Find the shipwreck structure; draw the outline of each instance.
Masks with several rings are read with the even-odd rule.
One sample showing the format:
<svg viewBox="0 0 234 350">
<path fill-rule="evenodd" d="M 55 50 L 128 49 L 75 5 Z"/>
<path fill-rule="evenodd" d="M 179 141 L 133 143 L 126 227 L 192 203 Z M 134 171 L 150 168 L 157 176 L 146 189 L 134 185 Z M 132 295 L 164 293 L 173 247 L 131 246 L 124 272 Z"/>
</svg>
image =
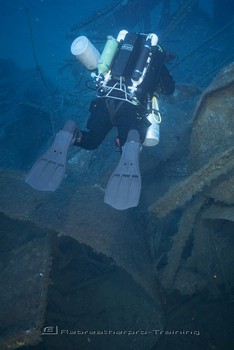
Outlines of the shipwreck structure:
<svg viewBox="0 0 234 350">
<path fill-rule="evenodd" d="M 167 221 L 173 211 L 180 209 L 179 219 L 172 238 L 170 250 L 167 254 L 167 264 L 161 269 L 159 268 L 160 279 L 165 288 L 176 288 L 183 294 L 192 294 L 197 291 L 206 288 L 213 294 L 217 295 L 225 290 L 228 294 L 233 291 L 233 260 L 232 256 L 233 246 L 234 195 L 233 190 L 234 176 L 234 146 L 233 142 L 234 124 L 233 115 L 234 65 L 232 64 L 220 72 L 213 81 L 211 85 L 206 89 L 197 105 L 192 121 L 192 128 L 189 149 L 189 174 L 184 181 L 180 181 L 170 188 L 167 193 L 150 206 L 150 212 L 161 220 Z"/>
<path fill-rule="evenodd" d="M 10 220 L 18 220 L 21 230 L 32 230 L 38 234 L 25 236 L 25 243 L 7 252 L 1 252 L 8 262 L 1 267 L 4 278 L 4 292 L 1 297 L 5 305 L 1 312 L 1 317 L 7 321 L 5 328 L 12 331 L 1 339 L 1 348 L 12 349 L 27 344 L 39 342 L 46 306 L 46 297 L 50 282 L 49 273 L 51 265 L 51 235 L 56 237 L 67 236 L 85 246 L 91 247 L 93 252 L 101 253 L 129 275 L 148 295 L 155 310 L 158 327 L 163 327 L 165 315 L 160 300 L 160 294 L 162 290 L 169 294 L 176 290 L 180 295 L 189 296 L 206 290 L 215 299 L 225 292 L 228 296 L 232 294 L 234 285 L 233 264 L 233 243 L 234 199 L 233 195 L 234 181 L 234 130 L 233 119 L 234 65 L 232 64 L 223 69 L 204 92 L 197 104 L 196 109 L 185 130 L 191 136 L 186 138 L 189 152 L 179 163 L 173 162 L 170 168 L 170 174 L 186 167 L 187 171 L 181 179 L 165 176 L 162 182 L 166 183 L 164 193 L 159 191 L 147 210 L 147 187 L 143 188 L 142 202 L 139 208 L 124 212 L 118 212 L 103 204 L 103 185 L 106 178 L 95 184 L 77 184 L 74 178 L 66 181 L 56 193 L 38 193 L 27 186 L 24 182 L 24 173 L 2 169 L 0 177 L 1 194 L 0 203 L 0 211 Z M 163 164 L 159 167 L 169 169 L 171 148 L 167 150 L 168 160 Z M 20 294 L 19 296 L 14 287 L 18 279 Z M 143 163 L 143 170 L 147 175 L 147 167 Z M 30 289 L 30 300 L 25 292 Z M 20 305 L 12 310 L 9 306 Z M 159 165 L 155 163 L 155 173 Z M 156 186 L 154 178 L 151 185 Z M 75 163 L 70 162 L 71 169 Z"/>
<path fill-rule="evenodd" d="M 112 151 L 113 133 L 97 151 L 72 150 L 68 164 L 69 175 L 55 193 L 41 193 L 30 188 L 24 181 L 25 175 L 38 155 L 43 152 L 50 142 L 54 132 L 72 115 L 78 115 L 90 101 L 84 82 L 86 76 L 76 62 L 67 61 L 58 74 L 75 74 L 78 90 L 59 94 L 46 80 L 35 56 L 36 73 L 22 71 L 11 61 L 1 61 L 0 78 L 1 127 L 0 132 L 0 243 L 1 302 L 0 307 L 0 349 L 7 350 L 33 346 L 46 339 L 49 348 L 64 349 L 63 337 L 45 337 L 48 333 L 71 327 L 82 329 L 99 325 L 116 329 L 129 329 L 161 330 L 178 326 L 183 330 L 187 327 L 198 331 L 189 341 L 191 350 L 203 350 L 205 344 L 215 348 L 208 331 L 198 342 L 199 318 L 203 317 L 207 309 L 203 308 L 200 314 L 195 309 L 203 297 L 222 306 L 221 312 L 226 316 L 233 305 L 234 277 L 234 263 L 233 258 L 234 234 L 234 62 L 222 52 L 230 51 L 232 21 L 204 40 L 172 65 L 176 75 L 183 78 L 183 84 L 177 84 L 175 96 L 162 99 L 161 107 L 163 119 L 160 144 L 155 150 L 143 149 L 141 160 L 143 186 L 139 208 L 118 212 L 103 203 L 105 185 L 120 156 Z M 152 333 L 145 338 L 135 334 L 117 339 L 110 336 L 102 337 L 85 334 L 79 340 L 80 348 L 101 349 L 136 349 L 153 350 L 155 345 L 160 350 L 179 348 L 182 340 L 175 337 L 161 339 L 161 333 Z M 72 27 L 69 39 L 84 29 L 98 43 L 98 36 L 88 24 L 95 22 L 98 29 L 107 30 L 100 24 L 107 14 L 116 26 L 115 15 L 125 7 L 129 10 L 134 3 L 148 4 L 142 25 L 134 15 L 132 26 L 145 27 L 154 2 L 161 5 L 162 1 L 113 1 L 113 4 Z M 182 25 L 199 1 L 181 1 L 181 8 L 167 21 L 170 1 L 163 1 L 162 13 L 165 26 L 161 35 L 166 41 L 170 34 Z M 183 40 L 183 46 L 192 41 L 190 36 Z M 69 349 L 73 350 L 77 344 L 72 340 Z M 209 59 L 202 60 L 204 49 Z M 219 342 L 227 349 L 224 337 Z M 196 77 L 190 66 L 196 66 Z M 85 123 L 78 117 L 77 123 Z M 105 21 L 109 31 L 109 21 Z M 33 47 L 33 34 L 30 30 Z M 213 81 L 208 80 L 216 74 Z"/>
</svg>

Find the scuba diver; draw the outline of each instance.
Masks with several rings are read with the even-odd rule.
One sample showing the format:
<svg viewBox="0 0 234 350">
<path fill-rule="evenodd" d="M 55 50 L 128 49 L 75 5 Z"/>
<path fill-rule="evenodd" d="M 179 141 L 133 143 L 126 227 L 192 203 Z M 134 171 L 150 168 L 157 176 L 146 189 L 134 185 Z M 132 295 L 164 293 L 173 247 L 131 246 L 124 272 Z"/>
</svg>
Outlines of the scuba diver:
<svg viewBox="0 0 234 350">
<path fill-rule="evenodd" d="M 71 144 L 88 150 L 96 149 L 101 143 L 112 128 L 116 127 L 118 131 L 117 141 L 121 152 L 121 158 L 106 187 L 104 201 L 115 209 L 122 210 L 137 206 L 139 202 L 141 187 L 141 176 L 139 168 L 139 155 L 142 145 L 149 146 L 156 145 L 159 141 L 159 125 L 161 118 L 158 106 L 157 96 L 161 94 L 170 95 L 174 93 L 175 83 L 165 64 L 165 63 L 174 58 L 173 54 L 165 51 L 158 43 L 158 36 L 153 33 L 146 34 L 138 33 L 131 33 L 123 30 L 118 33 L 117 40 L 111 36 L 107 36 L 107 41 L 101 55 L 86 37 L 81 36 L 74 40 L 71 47 L 71 51 L 86 68 L 91 71 L 92 83 L 96 91 L 96 97 L 90 106 L 90 116 L 87 123 L 87 130 L 80 130 L 74 121 L 68 120 L 61 131 L 57 134 L 54 142 L 47 152 L 37 161 L 28 174 L 25 181 L 33 188 L 43 191 L 55 191 L 63 180 L 65 173 L 68 150 Z"/>
</svg>

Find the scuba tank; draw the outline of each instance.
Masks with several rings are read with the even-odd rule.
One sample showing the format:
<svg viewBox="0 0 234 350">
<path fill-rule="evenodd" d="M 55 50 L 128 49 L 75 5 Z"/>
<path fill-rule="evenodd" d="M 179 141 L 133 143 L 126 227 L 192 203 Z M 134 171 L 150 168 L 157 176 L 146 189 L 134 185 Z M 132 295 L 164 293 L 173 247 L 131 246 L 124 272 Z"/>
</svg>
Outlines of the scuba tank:
<svg viewBox="0 0 234 350">
<path fill-rule="evenodd" d="M 138 52 L 142 39 L 140 35 L 136 33 L 129 33 L 127 32 L 122 43 L 121 42 L 120 48 L 116 56 L 114 64 L 113 64 L 111 72 L 113 77 L 119 79 L 117 78 L 125 77 L 123 78 L 129 77 L 130 79 L 132 71 L 134 67 L 133 64 L 135 56 Z"/>
<path fill-rule="evenodd" d="M 109 71 L 119 48 L 120 42 L 124 40 L 126 35 L 128 32 L 125 30 L 121 30 L 118 35 L 117 39 L 116 39 L 111 36 L 107 36 L 107 41 L 100 57 L 99 58 L 97 67 L 98 69 L 98 75 L 103 74 L 101 75 L 106 75 Z"/>
<path fill-rule="evenodd" d="M 154 146 L 158 144 L 159 142 L 159 125 L 161 122 L 161 115 L 159 111 L 159 108 L 157 99 L 154 95 L 152 98 L 151 105 L 151 111 L 148 115 L 147 118 L 148 120 L 151 124 L 148 128 L 147 130 L 145 139 L 143 145 L 146 146 Z"/>
<path fill-rule="evenodd" d="M 149 39 L 147 39 L 142 49 L 142 51 L 137 61 L 135 68 L 131 77 L 131 80 L 135 82 L 139 81 L 143 73 L 143 71 L 145 67 L 151 50 L 151 46 L 150 44 L 151 40 Z"/>
<path fill-rule="evenodd" d="M 136 64 L 131 77 L 132 86 L 128 89 L 133 93 L 137 90 L 137 86 L 143 81 L 145 75 L 149 64 L 151 59 L 151 48 L 152 46 L 156 46 L 158 42 L 158 38 L 156 34 L 152 33 L 149 33 L 146 38 L 145 43 L 142 49 Z"/>
<path fill-rule="evenodd" d="M 116 39 L 111 36 L 107 36 L 107 40 L 101 55 L 98 51 L 85 36 L 81 36 L 74 40 L 71 46 L 71 51 L 77 58 L 87 69 L 92 70 L 91 75 L 98 97 L 107 97 L 127 101 L 134 104 L 139 104 L 138 95 L 138 88 L 140 95 L 141 91 L 138 87 L 150 71 L 150 67 L 152 55 L 152 47 L 156 46 L 158 41 L 157 35 L 153 33 L 146 34 L 138 33 L 132 33 L 125 30 L 121 30 Z"/>
<path fill-rule="evenodd" d="M 107 41 L 104 48 L 102 53 L 98 60 L 97 68 L 98 70 L 98 74 L 102 74 L 105 75 L 110 70 L 111 64 L 113 60 L 118 49 L 119 43 L 116 39 L 111 36 L 107 36 Z"/>
</svg>

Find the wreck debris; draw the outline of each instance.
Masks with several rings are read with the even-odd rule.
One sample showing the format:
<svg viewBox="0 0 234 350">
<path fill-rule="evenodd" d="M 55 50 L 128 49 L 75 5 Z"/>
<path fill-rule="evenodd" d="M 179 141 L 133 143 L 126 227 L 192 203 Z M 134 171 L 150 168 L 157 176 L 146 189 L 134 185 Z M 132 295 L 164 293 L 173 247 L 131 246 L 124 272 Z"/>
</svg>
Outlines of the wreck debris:
<svg viewBox="0 0 234 350">
<path fill-rule="evenodd" d="M 1 237 L 2 244 L 1 247 L 1 263 L 0 267 L 1 273 L 1 302 L 0 321 L 1 327 L 0 348 L 3 350 L 15 349 L 24 345 L 28 345 L 37 344 L 41 338 L 41 331 L 44 321 L 44 317 L 47 301 L 47 294 L 48 286 L 50 282 L 49 275 L 51 263 L 50 256 L 50 232 L 39 230 L 32 223 L 12 222 L 1 214 L 1 234 L 10 229 L 16 231 L 20 231 L 15 233 L 9 232 L 10 240 L 14 239 L 18 232 L 19 240 L 15 247 L 6 244 L 7 238 Z"/>
<path fill-rule="evenodd" d="M 173 283 L 175 282 L 176 274 L 180 267 L 182 254 L 184 250 L 187 241 L 192 233 L 196 216 L 204 202 L 204 198 L 201 197 L 196 199 L 184 212 L 178 226 L 178 231 L 172 239 L 172 247 L 168 254 L 167 259 L 167 264 L 165 268 L 161 277 L 161 282 L 165 288 L 170 289 L 173 287 Z"/>
<path fill-rule="evenodd" d="M 213 204 L 203 211 L 202 216 L 203 219 L 222 220 L 234 221 L 234 206 L 228 206 L 217 204 L 213 203 L 215 204 Z"/>
<path fill-rule="evenodd" d="M 110 5 L 107 6 L 101 10 L 100 10 L 96 12 L 92 15 L 87 18 L 83 21 L 79 23 L 72 25 L 71 30 L 71 32 L 74 32 L 84 28 L 85 27 L 90 24 L 91 24 L 95 23 L 93 22 L 108 14 L 120 6 L 122 6 L 123 1 L 122 0 L 119 0 L 115 1 Z"/>
<path fill-rule="evenodd" d="M 176 15 L 169 24 L 163 32 L 161 36 L 161 40 L 165 40 L 168 36 L 184 19 L 185 18 L 190 14 L 193 8 L 198 2 L 198 0 L 188 0 L 178 11 Z"/>
<path fill-rule="evenodd" d="M 157 295 L 154 283 L 154 275 L 148 254 L 141 231 L 141 228 L 132 224 L 132 212 L 125 211 L 121 212 L 114 210 L 103 203 L 103 194 L 99 188 L 77 184 L 72 182 L 64 182 L 60 188 L 54 193 L 44 193 L 33 190 L 25 184 L 22 173 L 18 173 L 9 171 L 2 171 L 0 174 L 0 188 L 1 192 L 0 203 L 0 211 L 10 217 L 25 221 L 30 221 L 42 228 L 52 229 L 62 235 L 67 235 L 78 241 L 91 247 L 96 252 L 101 253 L 113 259 L 119 267 L 121 267 L 131 275 L 134 280 L 138 283 L 157 301 Z M 97 207 L 97 200 L 99 204 Z"/>
<path fill-rule="evenodd" d="M 219 297 L 220 293 L 225 291 L 226 294 L 231 294 L 231 288 L 233 281 L 229 280 L 233 278 L 233 272 L 230 271 L 230 265 L 233 261 L 232 247 L 227 240 L 231 233 L 224 229 L 223 232 L 219 232 L 221 221 L 218 222 L 216 217 L 214 220 L 204 220 L 202 213 L 197 217 L 194 229 L 194 247 L 190 259 L 190 271 L 192 266 L 194 271 L 195 269 L 199 281 L 201 275 L 206 282 L 206 287 L 213 297 Z"/>
<path fill-rule="evenodd" d="M 167 194 L 154 203 L 150 206 L 149 210 L 154 213 L 161 217 L 168 215 L 171 211 L 183 206 L 197 194 L 205 190 L 208 186 L 212 185 L 212 181 L 229 172 L 234 168 L 234 146 L 232 148 L 213 158 L 203 167 L 196 172 L 194 172 L 191 176 L 180 182 L 170 189 Z"/>
<path fill-rule="evenodd" d="M 179 182 L 169 189 L 167 193 L 150 206 L 149 211 L 159 220 L 167 221 L 176 209 L 181 208 L 181 216 L 178 220 L 178 229 L 174 228 L 174 234 L 167 252 L 167 260 L 165 264 L 156 270 L 164 288 L 168 290 L 178 290 L 181 294 L 190 295 L 205 289 L 214 297 L 218 297 L 223 292 L 231 295 L 234 284 L 233 263 L 233 241 L 228 238 L 233 231 L 234 211 L 234 194 L 232 190 L 234 183 L 234 129 L 233 108 L 234 102 L 233 98 L 234 88 L 234 63 L 221 71 L 206 90 L 199 101 L 192 120 L 193 125 L 190 142 L 190 175 L 183 181 Z"/>
<path fill-rule="evenodd" d="M 193 131 L 191 136 L 190 149 L 190 155 L 192 162 L 191 166 L 193 170 L 198 169 L 206 163 L 212 156 L 219 154 L 233 146 L 234 134 L 234 121 L 233 117 L 234 93 L 234 62 L 232 64 L 222 70 L 214 79 L 211 85 L 205 91 L 198 104 L 193 117 Z"/>
<path fill-rule="evenodd" d="M 190 52 L 185 56 L 178 60 L 171 68 L 172 69 L 173 69 L 182 63 L 186 60 L 192 57 L 199 52 L 199 51 L 205 49 L 203 48 L 207 48 L 207 45 L 217 41 L 220 35 L 221 39 L 222 40 L 223 40 L 223 36 L 225 32 L 233 26 L 233 21 L 227 24 L 214 34 L 204 41 L 197 47 Z M 209 76 L 211 76 L 211 72 L 209 70 Z M 230 61 L 230 58 L 229 59 Z"/>
</svg>

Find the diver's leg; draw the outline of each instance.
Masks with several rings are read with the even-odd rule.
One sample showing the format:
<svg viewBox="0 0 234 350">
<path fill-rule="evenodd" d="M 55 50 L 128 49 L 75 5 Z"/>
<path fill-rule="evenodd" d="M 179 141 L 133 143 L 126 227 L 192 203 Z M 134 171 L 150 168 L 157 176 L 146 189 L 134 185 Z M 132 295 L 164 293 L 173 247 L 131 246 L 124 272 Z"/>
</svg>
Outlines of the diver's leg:
<svg viewBox="0 0 234 350">
<path fill-rule="evenodd" d="M 83 148 L 88 150 L 95 149 L 100 145 L 106 136 L 113 126 L 109 116 L 109 114 L 105 104 L 104 100 L 96 100 L 92 102 L 90 109 L 90 115 L 89 119 L 87 123 L 87 127 L 88 131 L 82 130 L 77 129 L 74 138 L 73 145 Z"/>
<path fill-rule="evenodd" d="M 125 106 L 119 113 L 118 111 L 118 116 L 116 125 L 118 130 L 118 135 L 121 147 L 124 145 L 127 139 L 129 131 L 132 130 L 137 130 L 139 133 L 141 143 L 143 143 L 146 135 L 146 131 L 148 126 L 149 126 L 147 120 L 142 117 L 140 112 L 139 111 L 136 106 Z"/>
</svg>

